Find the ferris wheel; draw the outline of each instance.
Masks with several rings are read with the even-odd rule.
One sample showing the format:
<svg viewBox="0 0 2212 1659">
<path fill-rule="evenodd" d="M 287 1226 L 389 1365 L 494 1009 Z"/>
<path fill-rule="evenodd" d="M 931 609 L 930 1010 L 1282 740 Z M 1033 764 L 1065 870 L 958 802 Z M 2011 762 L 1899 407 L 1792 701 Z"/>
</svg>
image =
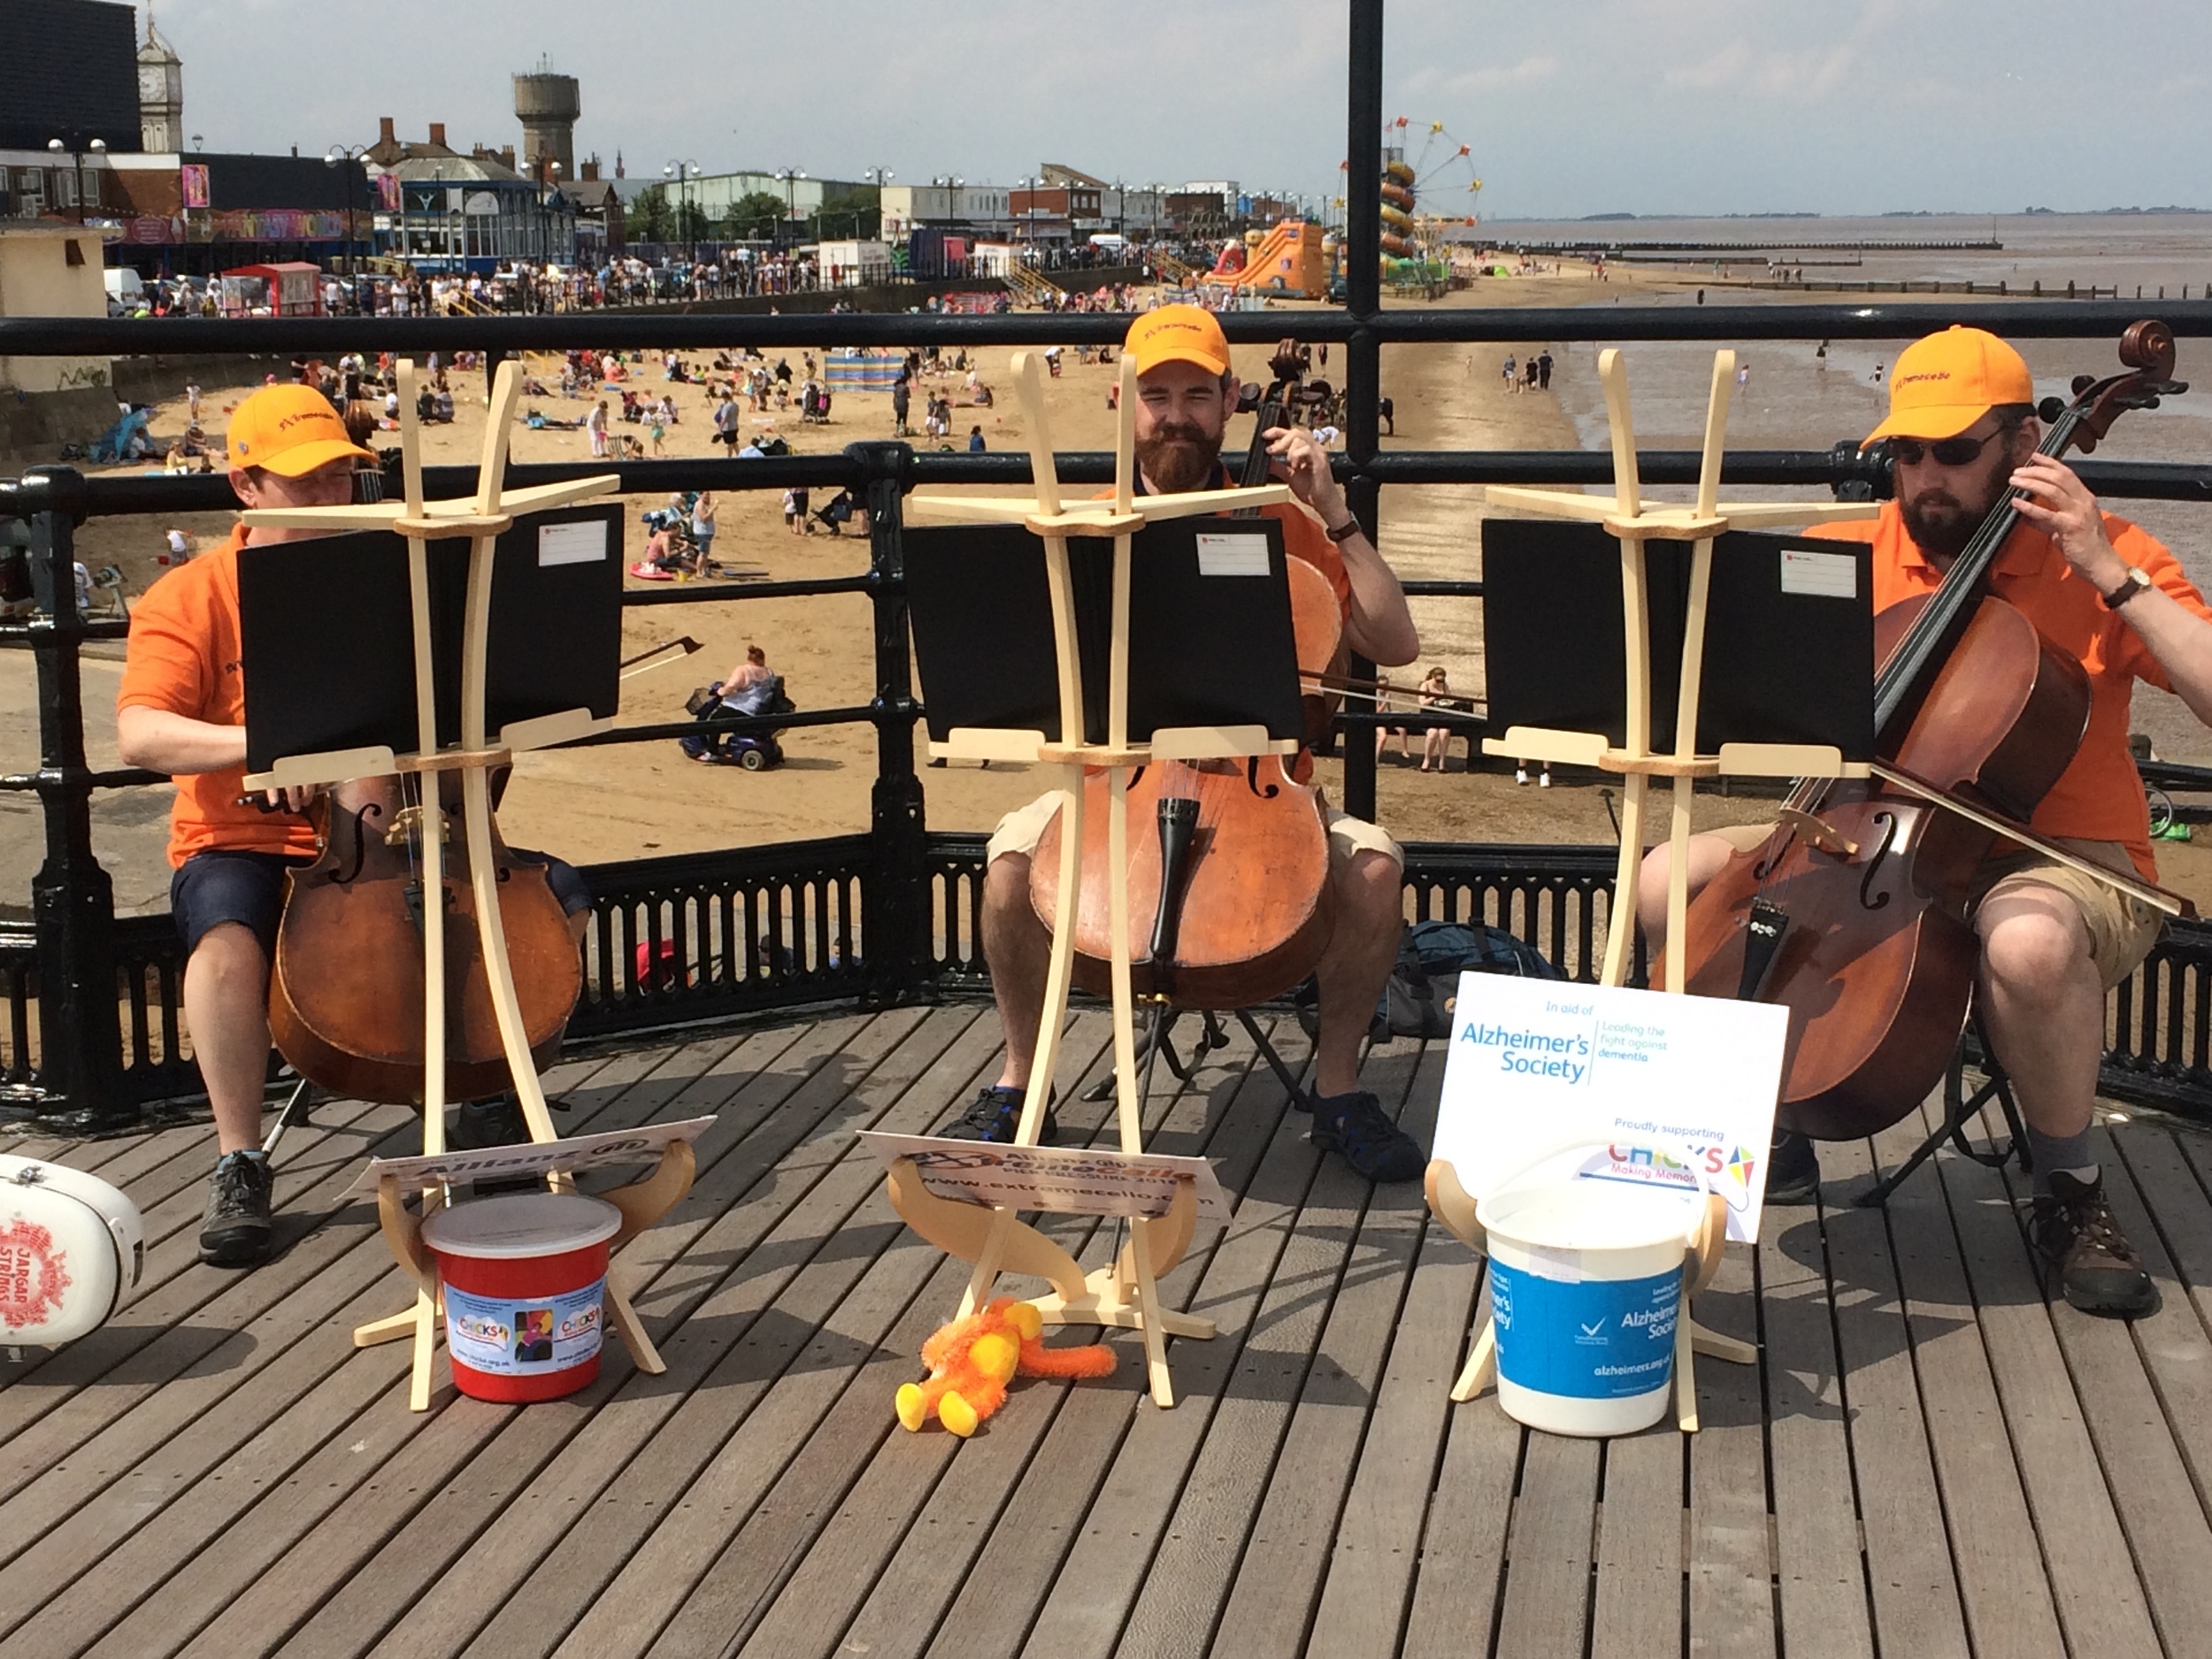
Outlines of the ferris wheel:
<svg viewBox="0 0 2212 1659">
<path fill-rule="evenodd" d="M 1384 166 L 1380 191 L 1381 246 L 1386 257 L 1425 259 L 1438 256 L 1448 228 L 1477 224 L 1475 204 L 1482 187 L 1469 145 L 1456 139 L 1440 119 L 1428 122 L 1417 152 L 1409 155 L 1415 123 L 1402 115 L 1386 124 L 1383 134 Z"/>
</svg>

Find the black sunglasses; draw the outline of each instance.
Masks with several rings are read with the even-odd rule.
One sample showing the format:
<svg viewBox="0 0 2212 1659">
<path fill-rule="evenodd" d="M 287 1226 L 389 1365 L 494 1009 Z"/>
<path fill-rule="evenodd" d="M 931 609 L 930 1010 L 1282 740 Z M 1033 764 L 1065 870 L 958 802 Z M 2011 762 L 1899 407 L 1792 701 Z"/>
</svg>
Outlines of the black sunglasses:
<svg viewBox="0 0 2212 1659">
<path fill-rule="evenodd" d="M 2001 426 L 1978 439 L 1958 436 L 1928 442 L 1911 438 L 1893 438 L 1888 442 L 1892 456 L 1899 465 L 1917 466 L 1928 457 L 1943 466 L 1955 469 L 1975 461 L 1991 441 L 2005 434 L 2010 428 Z"/>
</svg>

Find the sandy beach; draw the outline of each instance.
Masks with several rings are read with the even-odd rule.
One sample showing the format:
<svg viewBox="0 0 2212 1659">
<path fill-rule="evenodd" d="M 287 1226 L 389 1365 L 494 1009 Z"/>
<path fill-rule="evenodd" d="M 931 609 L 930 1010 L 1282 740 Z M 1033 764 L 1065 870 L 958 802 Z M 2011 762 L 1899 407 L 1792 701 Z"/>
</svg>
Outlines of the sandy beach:
<svg viewBox="0 0 2212 1659">
<path fill-rule="evenodd" d="M 784 767 L 758 774 L 694 764 L 671 741 L 526 756 L 501 815 L 508 839 L 585 863 L 866 831 L 876 763 L 873 730 L 854 725 L 791 733 Z M 1594 353 L 1588 346 L 1534 340 L 1481 346 L 1386 347 L 1382 390 L 1395 402 L 1396 432 L 1383 446 L 1402 450 L 1594 448 Z M 634 607 L 625 612 L 625 654 L 687 634 L 704 645 L 689 661 L 626 681 L 622 723 L 677 718 L 692 687 L 720 676 L 757 641 L 803 710 L 864 703 L 872 693 L 870 606 L 859 595 Z M 1615 834 L 1599 787 L 1517 787 L 1509 774 L 1459 772 L 1465 747 L 1455 741 L 1452 772 L 1425 774 L 1398 756 L 1394 743 L 1380 770 L 1379 817 L 1402 839 L 1611 843 Z M 1479 488 L 1416 487 L 1385 491 L 1379 541 L 1402 578 L 1466 578 L 1480 575 Z M 717 560 L 779 580 L 858 573 L 867 566 L 864 538 L 793 535 L 781 522 L 779 491 L 720 492 Z M 96 842 L 124 911 L 165 908 L 168 870 L 162 855 L 168 789 L 107 791 L 96 800 Z M 923 772 L 930 828 L 979 831 L 1037 791 L 1023 768 L 958 765 Z M 1397 681 L 1409 687 L 1432 664 L 1446 667 L 1455 690 L 1480 692 L 1480 607 L 1476 601 L 1416 600 L 1423 655 Z M 1106 402 L 1116 367 L 1079 363 L 1071 349 L 1046 396 L 1057 444 L 1071 450 L 1110 449 L 1115 419 Z M 893 434 L 888 394 L 839 393 L 829 426 L 801 425 L 798 409 L 745 418 L 749 433 L 770 420 L 798 453 L 819 453 Z M 155 559 L 170 521 L 108 519 L 82 526 L 79 555 L 89 567 L 115 565 L 134 595 L 162 573 Z M 1495 307 L 1593 303 L 1594 284 L 1579 266 L 1563 274 L 1489 280 L 1444 303 Z M 982 351 L 979 371 L 1000 396 L 994 410 L 954 409 L 954 443 L 979 423 L 991 450 L 1019 449 L 1026 436 L 1011 394 L 1010 347 Z M 673 390 L 680 418 L 664 443 L 670 457 L 718 454 L 703 388 L 663 382 L 657 359 L 631 369 L 641 396 Z M 37 762 L 28 654 L 6 653 L 0 672 L 16 676 L 0 722 L 0 761 L 13 769 Z M 27 894 L 42 842 L 35 799 L 6 795 L 0 806 L 16 829 L 0 841 L 0 894 Z M 431 463 L 473 461 L 483 442 L 479 378 L 456 376 L 457 419 L 426 433 Z M 96 647 L 86 666 L 87 730 L 94 765 L 116 765 L 110 696 L 121 650 Z M 585 434 L 517 426 L 511 452 L 518 463 L 588 460 Z M 1498 363 L 1550 346 L 1559 365 L 1551 390 L 1508 394 Z M 2212 898 L 2212 854 L 2176 844 L 2160 850 L 2169 880 Z M 1617 268 L 1603 298 L 1671 298 L 1697 280 Z M 1855 431 L 1879 398 L 1843 388 L 1841 373 L 1825 421 Z M 1771 811 L 1757 800 L 1700 797 L 1701 819 L 1746 822 Z M 204 388 L 204 424 L 217 434 L 248 386 Z M 213 545 L 228 531 L 228 514 L 179 517 L 196 548 Z M 659 498 L 625 497 L 627 562 L 644 549 L 641 514 Z M 159 405 L 151 426 L 157 446 L 184 430 L 183 402 Z M 1239 372 L 1263 381 L 1268 345 L 1238 347 Z M 559 397 L 525 400 L 556 418 L 580 418 L 589 403 Z M 1732 440 L 1764 446 L 1777 423 L 1755 417 Z M 1676 423 L 1662 415 L 1639 439 L 1658 447 Z M 1323 762 L 1318 780 L 1334 793 L 1341 765 Z M 1226 447 L 1242 449 L 1249 422 L 1236 421 Z M 1294 333 L 1298 306 L 1283 307 L 1284 333 Z M 1830 436 L 1797 431 L 1789 442 L 1829 442 Z M 703 370 L 712 352 L 685 356 Z M 958 376 L 942 381 L 958 402 Z"/>
</svg>

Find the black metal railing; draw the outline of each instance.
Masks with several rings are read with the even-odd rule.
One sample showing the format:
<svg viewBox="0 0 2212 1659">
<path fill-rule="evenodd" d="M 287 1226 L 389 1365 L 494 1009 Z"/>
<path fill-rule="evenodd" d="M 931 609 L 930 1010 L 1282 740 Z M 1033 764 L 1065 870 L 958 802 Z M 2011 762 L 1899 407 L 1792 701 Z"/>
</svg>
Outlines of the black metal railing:
<svg viewBox="0 0 2212 1659">
<path fill-rule="evenodd" d="M 612 470 L 626 493 L 849 487 L 865 498 L 872 521 L 867 572 L 815 582 L 694 584 L 625 595 L 630 606 L 717 603 L 788 595 L 864 595 L 872 611 L 874 690 L 867 704 L 806 712 L 803 723 L 872 725 L 879 747 L 868 834 L 595 866 L 586 994 L 572 1028 L 581 1038 L 655 1031 L 822 1001 L 881 1005 L 987 987 L 979 931 L 985 852 L 980 836 L 930 834 L 912 753 L 919 708 L 909 677 L 901 502 L 915 486 L 1029 482 L 1026 456 L 917 453 L 902 443 L 864 443 L 833 455 L 512 467 L 518 486 Z M 37 608 L 29 621 L 0 625 L 0 644 L 32 650 L 39 676 L 40 766 L 0 786 L 40 795 L 47 842 L 27 921 L 0 924 L 0 1091 L 60 1123 L 128 1124 L 144 1103 L 197 1092 L 180 1007 L 181 953 L 165 915 L 119 918 L 88 833 L 95 792 L 158 782 L 149 773 L 88 767 L 77 655 L 86 641 L 119 637 L 122 625 L 80 616 L 71 578 L 74 528 L 88 517 L 223 510 L 233 503 L 221 478 L 84 477 L 56 468 L 0 485 L 0 518 L 27 523 Z M 1947 322 L 1975 323 L 2015 336 L 2111 339 L 2147 307 L 2095 300 L 1763 305 L 1650 304 L 1540 309 L 1382 309 L 1378 241 L 1383 110 L 1382 0 L 1349 0 L 1346 301 L 1341 309 L 1223 316 L 1231 340 L 1266 342 L 1286 332 L 1342 346 L 1348 413 L 1338 467 L 1351 508 L 1372 534 L 1382 490 L 1406 485 L 1609 482 L 1609 457 L 1585 452 L 1380 452 L 1380 348 L 1388 342 L 1909 339 Z M 1089 315 L 721 315 L 569 313 L 506 317 L 236 320 L 0 318 L 0 357 L 200 353 L 336 357 L 344 351 L 483 351 L 488 368 L 522 349 L 887 346 L 1118 343 L 1126 319 Z M 1594 976 L 1608 918 L 1612 849 L 1413 843 L 1406 875 L 1409 914 L 1485 920 L 1511 929 L 1579 979 Z M 2111 1002 L 2106 1092 L 2212 1115 L 2212 926 L 2178 924 Z M 1723 475 L 1731 483 L 1840 487 L 1870 483 L 1854 450 L 1731 453 Z M 2212 467 L 2089 461 L 2082 474 L 2107 497 L 2212 501 Z M 1342 805 L 1374 815 L 1373 746 L 1345 744 Z M 2212 301 L 2161 302 L 2154 310 L 2179 335 L 2212 336 Z M 1647 483 L 1691 482 L 1696 456 L 1673 450 L 1639 457 Z M 694 729 L 688 723 L 645 723 L 591 738 L 593 744 L 663 741 Z M 1086 452 L 1058 457 L 1062 478 L 1078 485 L 1109 480 L 1111 457 Z M 429 468 L 434 495 L 472 492 L 474 468 Z M 1422 582 L 1421 592 L 1479 603 L 1480 582 Z M 1352 711 L 1342 726 L 1364 730 L 1377 717 Z"/>
</svg>

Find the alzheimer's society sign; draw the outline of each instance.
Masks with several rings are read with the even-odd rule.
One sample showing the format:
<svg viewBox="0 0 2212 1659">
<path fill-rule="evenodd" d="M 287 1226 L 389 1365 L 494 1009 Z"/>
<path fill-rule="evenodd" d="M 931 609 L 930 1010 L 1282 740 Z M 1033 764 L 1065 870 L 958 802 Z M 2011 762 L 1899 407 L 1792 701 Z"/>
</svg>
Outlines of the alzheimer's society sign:
<svg viewBox="0 0 2212 1659">
<path fill-rule="evenodd" d="M 1756 1240 L 1787 1028 L 1787 1010 L 1770 1004 L 1467 972 L 1461 978 L 1432 1156 L 1453 1163 L 1463 1187 L 1479 1198 L 1570 1141 L 1583 1141 L 1607 1150 L 1581 1166 L 1587 1178 L 1695 1188 L 1682 1156 L 1696 1159 L 1710 1186 L 1727 1201 L 1731 1240 Z"/>
</svg>

